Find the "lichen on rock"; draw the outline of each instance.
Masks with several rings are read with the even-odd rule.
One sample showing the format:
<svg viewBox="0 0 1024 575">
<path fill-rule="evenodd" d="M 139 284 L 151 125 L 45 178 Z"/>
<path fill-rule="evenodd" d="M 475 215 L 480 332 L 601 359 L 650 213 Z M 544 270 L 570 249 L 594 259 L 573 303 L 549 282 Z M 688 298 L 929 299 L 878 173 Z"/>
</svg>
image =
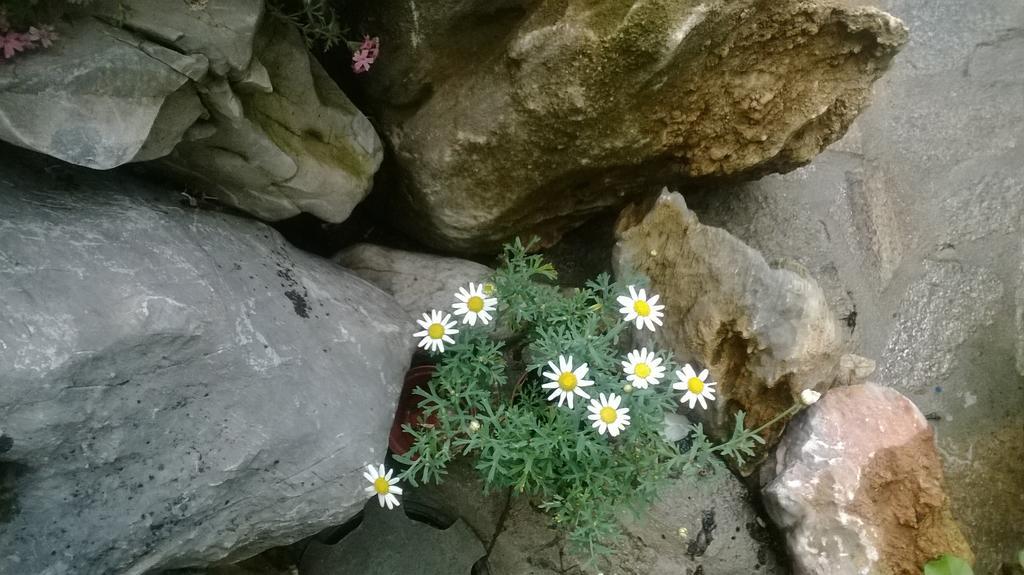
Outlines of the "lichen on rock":
<svg viewBox="0 0 1024 575">
<path fill-rule="evenodd" d="M 358 17 L 381 31 L 382 41 L 390 49 L 366 84 L 404 176 L 394 203 L 405 223 L 425 241 L 452 250 L 485 251 L 518 233 L 554 238 L 586 216 L 650 191 L 653 183 L 749 178 L 802 165 L 841 135 L 866 102 L 872 82 L 882 74 L 908 34 L 900 21 L 873 8 L 854 8 L 842 3 L 794 1 L 616 1 L 469 2 L 428 5 L 390 0 L 370 3 Z"/>
<path fill-rule="evenodd" d="M 756 427 L 796 403 L 803 389 L 825 390 L 838 381 L 850 381 L 863 366 L 852 358 L 843 358 L 836 321 L 818 284 L 804 272 L 770 267 L 761 254 L 721 229 L 701 225 L 680 194 L 663 192 L 653 204 L 634 204 L 623 211 L 617 226 L 614 265 L 618 275 L 638 274 L 650 280 L 650 289 L 666 304 L 664 324 L 653 337 L 659 348 L 672 351 L 678 359 L 708 368 L 718 385 L 719 396 L 706 410 L 689 413 L 704 423 L 711 435 L 721 438 L 731 430 L 736 410 L 746 411 L 748 427 Z M 777 427 L 766 431 L 769 442 L 777 436 Z"/>
</svg>

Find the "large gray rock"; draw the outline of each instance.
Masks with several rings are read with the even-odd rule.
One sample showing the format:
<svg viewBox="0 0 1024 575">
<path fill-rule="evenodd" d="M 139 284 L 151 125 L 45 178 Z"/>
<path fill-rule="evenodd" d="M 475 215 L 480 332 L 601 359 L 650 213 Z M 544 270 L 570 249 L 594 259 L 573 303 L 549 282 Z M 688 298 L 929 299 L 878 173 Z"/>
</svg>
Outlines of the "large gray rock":
<svg viewBox="0 0 1024 575">
<path fill-rule="evenodd" d="M 911 401 L 896 391 L 869 384 L 834 388 L 791 423 L 773 458 L 763 469 L 765 508 L 785 534 L 795 575 L 919 575 L 925 562 L 946 553 L 972 561 L 972 552 L 952 517 L 943 485 L 942 463 L 935 446 L 934 435 L 924 416 Z"/>
<path fill-rule="evenodd" d="M 83 8 L 91 15 L 57 25 L 61 38 L 52 48 L 24 54 L 0 68 L 0 139 L 91 169 L 108 169 L 130 162 L 162 159 L 161 166 L 205 196 L 273 222 L 307 212 L 329 222 L 343 222 L 369 191 L 383 155 L 381 143 L 369 121 L 351 103 L 307 50 L 298 31 L 264 15 L 263 0 L 228 0 L 212 2 L 133 1 L 127 10 L 120 0 L 100 0 Z"/>
<path fill-rule="evenodd" d="M 92 574 L 132 573 L 240 559 L 272 546 L 286 544 L 351 518 L 364 504 L 362 465 L 383 460 L 395 404 L 412 351 L 409 321 L 390 297 L 332 263 L 295 250 L 266 225 L 175 204 L 163 188 L 149 186 L 120 174 L 117 179 L 52 165 L 45 170 L 25 153 L 5 149 L 0 176 L 0 317 L 0 420 L 8 450 L 0 456 L 3 492 L 0 498 L 0 573 Z"/>
<path fill-rule="evenodd" d="M 876 9 L 823 0 L 707 0 L 540 0 L 450 0 L 429 3 L 383 0 L 357 6 L 353 19 L 380 34 L 385 54 L 364 81 L 401 169 L 401 191 L 391 196 L 406 228 L 434 246 L 468 252 L 486 252 L 517 234 L 555 237 L 593 212 L 622 204 L 628 197 L 658 189 L 654 184 L 723 178 L 755 178 L 767 172 L 790 170 L 806 162 L 841 135 L 866 102 L 872 85 L 907 38 L 902 22 Z"/>
<path fill-rule="evenodd" d="M 467 287 L 470 282 L 479 283 L 489 280 L 494 272 L 491 268 L 468 260 L 411 252 L 369 244 L 360 244 L 350 247 L 335 255 L 332 259 L 349 270 L 395 297 L 403 309 L 416 318 L 435 309 L 451 312 L 454 296 L 460 287 Z"/>
<path fill-rule="evenodd" d="M 126 6 L 124 0 L 92 0 L 89 7 L 92 12 L 110 21 L 115 21 L 123 28 L 135 31 L 152 40 L 184 54 L 201 54 L 210 62 L 210 69 L 214 74 L 239 79 L 249 67 L 253 53 L 253 41 L 260 23 L 264 17 L 264 0 L 245 0 L 187 1 L 172 5 L 163 0 L 133 0 Z"/>
<path fill-rule="evenodd" d="M 1024 165 L 1021 160 L 1024 131 L 1024 80 L 1019 62 L 1024 61 L 1024 6 L 1017 0 L 996 0 L 975 4 L 921 0 L 882 0 L 881 5 L 905 17 L 914 34 L 889 74 L 877 86 L 875 102 L 853 126 L 848 136 L 806 168 L 750 184 L 687 199 L 704 223 L 722 227 L 771 258 L 795 258 L 819 280 L 854 352 L 878 360 L 880 380 L 900 390 L 933 418 L 953 506 L 977 555 L 979 573 L 998 573 L 1003 562 L 1008 564 L 1024 540 L 1024 412 L 1012 406 L 1024 406 Z"/>
<path fill-rule="evenodd" d="M 276 221 L 307 212 L 329 222 L 343 222 L 371 189 L 374 174 L 383 159 L 383 148 L 372 126 L 339 89 L 307 49 L 298 31 L 269 18 L 258 33 L 252 67 L 258 67 L 266 81 L 230 83 L 222 78 L 208 78 L 199 89 L 210 119 L 196 124 L 163 163 L 172 173 L 196 186 L 198 190 L 267 221 Z"/>
<path fill-rule="evenodd" d="M 90 19 L 83 19 L 60 27 L 60 40 L 51 49 L 37 50 L 0 66 L 0 139 L 79 165 L 97 169 L 108 169 L 128 162 L 166 155 L 204 111 L 191 80 L 198 80 L 207 73 L 207 60 L 204 56 L 184 54 L 143 39 L 119 28 Z"/>
<path fill-rule="evenodd" d="M 690 411 L 716 438 L 724 438 L 733 428 L 735 411 L 746 411 L 748 427 L 756 427 L 793 405 L 803 389 L 825 390 L 842 377 L 845 382 L 852 374 L 841 358 L 841 334 L 820 286 L 802 270 L 770 267 L 761 254 L 721 229 L 700 224 L 680 194 L 664 192 L 652 205 L 633 205 L 624 211 L 617 224 L 614 264 L 619 277 L 640 274 L 649 279 L 651 291 L 660 295 L 665 307 L 664 325 L 651 337 L 656 348 L 671 350 L 679 360 L 708 368 L 717 384 L 718 398 L 704 410 Z M 775 437 L 779 426 L 766 431 L 769 440 Z"/>
</svg>

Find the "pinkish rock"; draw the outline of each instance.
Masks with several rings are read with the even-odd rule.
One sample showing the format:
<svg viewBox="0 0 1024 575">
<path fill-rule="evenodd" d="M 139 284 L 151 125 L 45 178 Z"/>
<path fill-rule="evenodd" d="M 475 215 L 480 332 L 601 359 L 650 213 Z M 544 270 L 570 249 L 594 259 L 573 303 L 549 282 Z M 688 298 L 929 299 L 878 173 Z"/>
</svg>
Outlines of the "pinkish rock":
<svg viewBox="0 0 1024 575">
<path fill-rule="evenodd" d="M 943 483 L 943 472 L 931 427 L 915 405 L 897 391 L 871 384 L 834 388 L 792 422 L 771 460 L 762 468 L 763 493 L 767 511 L 786 536 L 795 575 L 920 575 L 923 563 L 945 552 L 973 560 L 973 554 L 951 514 Z"/>
</svg>

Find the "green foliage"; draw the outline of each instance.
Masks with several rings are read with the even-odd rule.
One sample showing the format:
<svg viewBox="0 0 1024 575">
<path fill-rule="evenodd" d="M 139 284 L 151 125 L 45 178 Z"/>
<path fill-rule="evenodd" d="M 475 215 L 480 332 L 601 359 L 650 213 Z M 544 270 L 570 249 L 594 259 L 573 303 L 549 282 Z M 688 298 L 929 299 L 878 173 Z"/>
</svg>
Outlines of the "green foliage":
<svg viewBox="0 0 1024 575">
<path fill-rule="evenodd" d="M 928 563 L 924 566 L 924 575 L 973 575 L 973 571 L 970 565 L 965 561 L 955 556 L 949 555 L 943 555 L 938 558 Z"/>
<path fill-rule="evenodd" d="M 340 24 L 336 13 L 327 0 L 268 0 L 267 5 L 270 14 L 298 28 L 303 36 L 308 48 L 320 47 L 325 51 L 343 42 L 345 33 Z"/>
<path fill-rule="evenodd" d="M 733 438 L 723 445 L 713 446 L 700 425 L 692 425 L 685 452 L 663 438 L 664 416 L 678 406 L 670 377 L 676 367 L 669 353 L 659 353 L 667 369 L 664 380 L 643 390 L 626 385 L 621 364 L 626 352 L 624 332 L 630 327 L 620 316 L 616 299 L 627 287 L 603 274 L 581 289 L 565 290 L 556 286 L 557 271 L 518 240 L 504 249 L 504 263 L 493 277 L 493 294 L 499 300 L 495 324 L 485 326 L 460 325 L 456 343 L 439 356 L 436 374 L 418 394 L 422 399 L 419 405 L 430 424 L 404 428 L 415 439 L 410 451 L 395 458 L 406 467 L 402 478 L 413 484 L 442 481 L 448 464 L 457 456 L 470 456 L 489 488 L 509 488 L 536 501 L 566 534 L 575 551 L 593 561 L 620 532 L 616 517 L 620 510 L 649 505 L 669 479 L 682 476 L 696 479 L 719 465 L 716 452 L 742 463 L 763 440 L 744 426 L 744 414 L 739 412 Z M 599 434 L 587 418 L 587 401 L 578 396 L 574 410 L 547 400 L 548 391 L 541 388 L 548 362 L 572 355 L 574 365 L 586 362 L 593 385 L 585 389 L 593 399 L 612 392 L 623 396 L 622 407 L 628 407 L 631 422 L 617 438 Z"/>
<path fill-rule="evenodd" d="M 1021 567 L 1024 568 L 1024 549 L 1023 549 L 1018 552 L 1018 561 Z"/>
</svg>

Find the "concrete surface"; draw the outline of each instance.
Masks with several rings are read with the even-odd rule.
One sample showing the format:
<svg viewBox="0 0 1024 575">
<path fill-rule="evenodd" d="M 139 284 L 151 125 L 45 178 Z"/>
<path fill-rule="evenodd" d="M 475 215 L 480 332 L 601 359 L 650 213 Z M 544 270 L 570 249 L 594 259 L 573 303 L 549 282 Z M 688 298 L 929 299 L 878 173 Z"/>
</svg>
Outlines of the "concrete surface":
<svg viewBox="0 0 1024 575">
<path fill-rule="evenodd" d="M 805 266 L 825 289 L 845 331 L 850 351 L 878 360 L 879 370 L 872 379 L 908 394 L 935 425 L 954 510 L 978 556 L 978 573 L 996 573 L 1000 564 L 1009 564 L 1024 544 L 1024 200 L 1024 1 L 884 0 L 881 7 L 908 23 L 912 38 L 888 75 L 878 82 L 873 104 L 854 124 L 849 134 L 804 169 L 729 189 L 686 196 L 705 224 L 722 226 L 771 258 L 790 258 Z"/>
</svg>

